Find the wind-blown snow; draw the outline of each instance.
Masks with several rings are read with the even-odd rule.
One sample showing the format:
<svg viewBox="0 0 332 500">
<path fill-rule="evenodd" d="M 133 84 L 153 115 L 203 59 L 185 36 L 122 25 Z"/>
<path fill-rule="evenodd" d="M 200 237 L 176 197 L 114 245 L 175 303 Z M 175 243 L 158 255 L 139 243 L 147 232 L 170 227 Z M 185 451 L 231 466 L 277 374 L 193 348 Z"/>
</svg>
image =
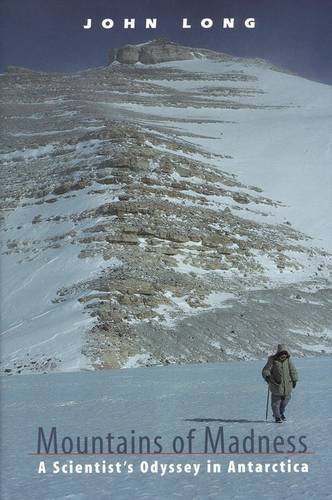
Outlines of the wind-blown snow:
<svg viewBox="0 0 332 500">
<path fill-rule="evenodd" d="M 63 302 L 54 302 L 57 297 L 58 290 L 64 287 L 73 285 L 95 275 L 96 270 L 101 270 L 105 264 L 101 258 L 91 258 L 79 259 L 77 249 L 69 245 L 64 248 L 47 250 L 37 259 L 22 265 L 18 263 L 16 256 L 8 256 L 5 260 L 5 264 L 3 271 L 3 285 L 7 291 L 6 295 L 2 301 L 2 309 L 4 313 L 2 318 L 1 349 L 3 359 L 15 359 L 22 360 L 29 351 L 30 358 L 51 357 L 61 361 L 61 370 L 74 370 L 87 366 L 87 360 L 83 357 L 81 352 L 84 334 L 93 323 L 93 318 L 83 311 L 83 307 L 77 300 L 79 294 L 75 293 Z"/>
<path fill-rule="evenodd" d="M 84 334 L 95 322 L 77 299 L 88 293 L 84 288 L 80 289 L 80 284 L 94 277 L 105 267 L 120 265 L 120 261 L 116 258 L 106 261 L 101 256 L 78 258 L 82 246 L 74 242 L 70 230 L 80 231 L 91 225 L 91 219 L 73 222 L 70 217 L 86 209 L 96 207 L 103 202 L 111 199 L 109 193 L 90 196 L 87 189 L 82 189 L 74 197 L 58 199 L 56 203 L 38 205 L 34 204 L 26 205 L 23 200 L 21 205 L 7 215 L 3 239 L 12 242 L 20 241 L 24 243 L 19 253 L 5 254 L 1 256 L 2 271 L 1 324 L 1 358 L 7 362 L 16 360 L 23 365 L 29 361 L 26 357 L 27 352 L 31 360 L 50 358 L 61 362 L 58 368 L 63 371 L 80 369 L 89 366 L 89 362 L 82 354 Z M 59 296 L 60 289 L 73 287 L 73 291 L 66 297 Z M 52 249 L 52 239 L 62 235 L 61 244 Z M 41 216 L 41 221 L 32 225 L 31 221 L 37 216 Z M 63 216 L 65 220 L 51 220 L 56 216 Z M 50 248 L 44 248 L 48 241 Z"/>
</svg>

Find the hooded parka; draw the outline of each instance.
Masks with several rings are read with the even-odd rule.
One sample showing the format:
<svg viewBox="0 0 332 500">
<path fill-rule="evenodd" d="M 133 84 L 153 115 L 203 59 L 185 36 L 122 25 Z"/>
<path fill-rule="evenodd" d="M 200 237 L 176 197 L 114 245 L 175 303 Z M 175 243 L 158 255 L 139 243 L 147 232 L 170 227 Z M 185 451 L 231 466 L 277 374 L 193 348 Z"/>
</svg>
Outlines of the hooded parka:
<svg viewBox="0 0 332 500">
<path fill-rule="evenodd" d="M 271 393 L 278 396 L 287 396 L 291 394 L 293 387 L 293 383 L 298 381 L 298 376 L 297 371 L 292 361 L 288 350 L 286 344 L 279 344 L 276 354 L 269 357 L 267 362 L 262 371 L 263 378 L 269 377 L 268 382 Z M 288 356 L 283 361 L 279 358 L 280 352 L 287 352 Z"/>
</svg>

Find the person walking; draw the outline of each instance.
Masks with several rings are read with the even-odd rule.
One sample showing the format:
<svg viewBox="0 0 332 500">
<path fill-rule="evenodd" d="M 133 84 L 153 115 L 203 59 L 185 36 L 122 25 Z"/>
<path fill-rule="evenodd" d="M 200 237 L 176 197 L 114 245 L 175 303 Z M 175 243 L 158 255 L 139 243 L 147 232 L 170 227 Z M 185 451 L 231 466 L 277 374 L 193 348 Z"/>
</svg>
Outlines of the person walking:
<svg viewBox="0 0 332 500">
<path fill-rule="evenodd" d="M 290 354 L 287 346 L 279 343 L 276 354 L 269 356 L 268 360 L 262 371 L 262 376 L 269 385 L 269 389 L 271 392 L 271 405 L 276 424 L 286 420 L 285 413 L 285 409 L 291 398 L 292 389 L 294 389 L 298 380 L 298 374 L 293 362 L 290 358 Z"/>
</svg>

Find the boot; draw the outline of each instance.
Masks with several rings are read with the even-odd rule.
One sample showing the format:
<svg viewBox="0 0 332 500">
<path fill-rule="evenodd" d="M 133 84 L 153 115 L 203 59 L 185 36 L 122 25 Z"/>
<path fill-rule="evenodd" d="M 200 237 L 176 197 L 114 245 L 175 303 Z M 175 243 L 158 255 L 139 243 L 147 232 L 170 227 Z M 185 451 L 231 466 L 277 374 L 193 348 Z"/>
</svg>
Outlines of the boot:
<svg viewBox="0 0 332 500">
<path fill-rule="evenodd" d="M 282 423 L 282 421 L 281 417 L 276 417 L 275 420 L 276 423 Z"/>
<path fill-rule="evenodd" d="M 283 414 L 281 414 L 281 419 L 282 421 L 286 421 L 287 420 L 285 415 Z"/>
</svg>

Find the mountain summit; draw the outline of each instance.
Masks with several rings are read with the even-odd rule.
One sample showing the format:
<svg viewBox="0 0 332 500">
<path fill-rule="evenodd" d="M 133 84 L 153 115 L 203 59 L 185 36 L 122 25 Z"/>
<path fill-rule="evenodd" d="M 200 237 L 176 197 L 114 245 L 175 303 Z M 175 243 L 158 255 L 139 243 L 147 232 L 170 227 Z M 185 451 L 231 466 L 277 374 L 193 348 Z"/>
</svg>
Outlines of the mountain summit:
<svg viewBox="0 0 332 500">
<path fill-rule="evenodd" d="M 188 60 L 209 55 L 216 55 L 218 54 L 210 50 L 200 49 L 196 49 L 180 45 L 166 39 L 160 38 L 145 43 L 134 45 L 129 45 L 119 48 L 111 49 L 109 59 L 111 63 L 115 61 L 126 64 L 134 64 L 138 62 L 145 64 L 154 64 L 171 61 L 180 60 Z"/>
</svg>

